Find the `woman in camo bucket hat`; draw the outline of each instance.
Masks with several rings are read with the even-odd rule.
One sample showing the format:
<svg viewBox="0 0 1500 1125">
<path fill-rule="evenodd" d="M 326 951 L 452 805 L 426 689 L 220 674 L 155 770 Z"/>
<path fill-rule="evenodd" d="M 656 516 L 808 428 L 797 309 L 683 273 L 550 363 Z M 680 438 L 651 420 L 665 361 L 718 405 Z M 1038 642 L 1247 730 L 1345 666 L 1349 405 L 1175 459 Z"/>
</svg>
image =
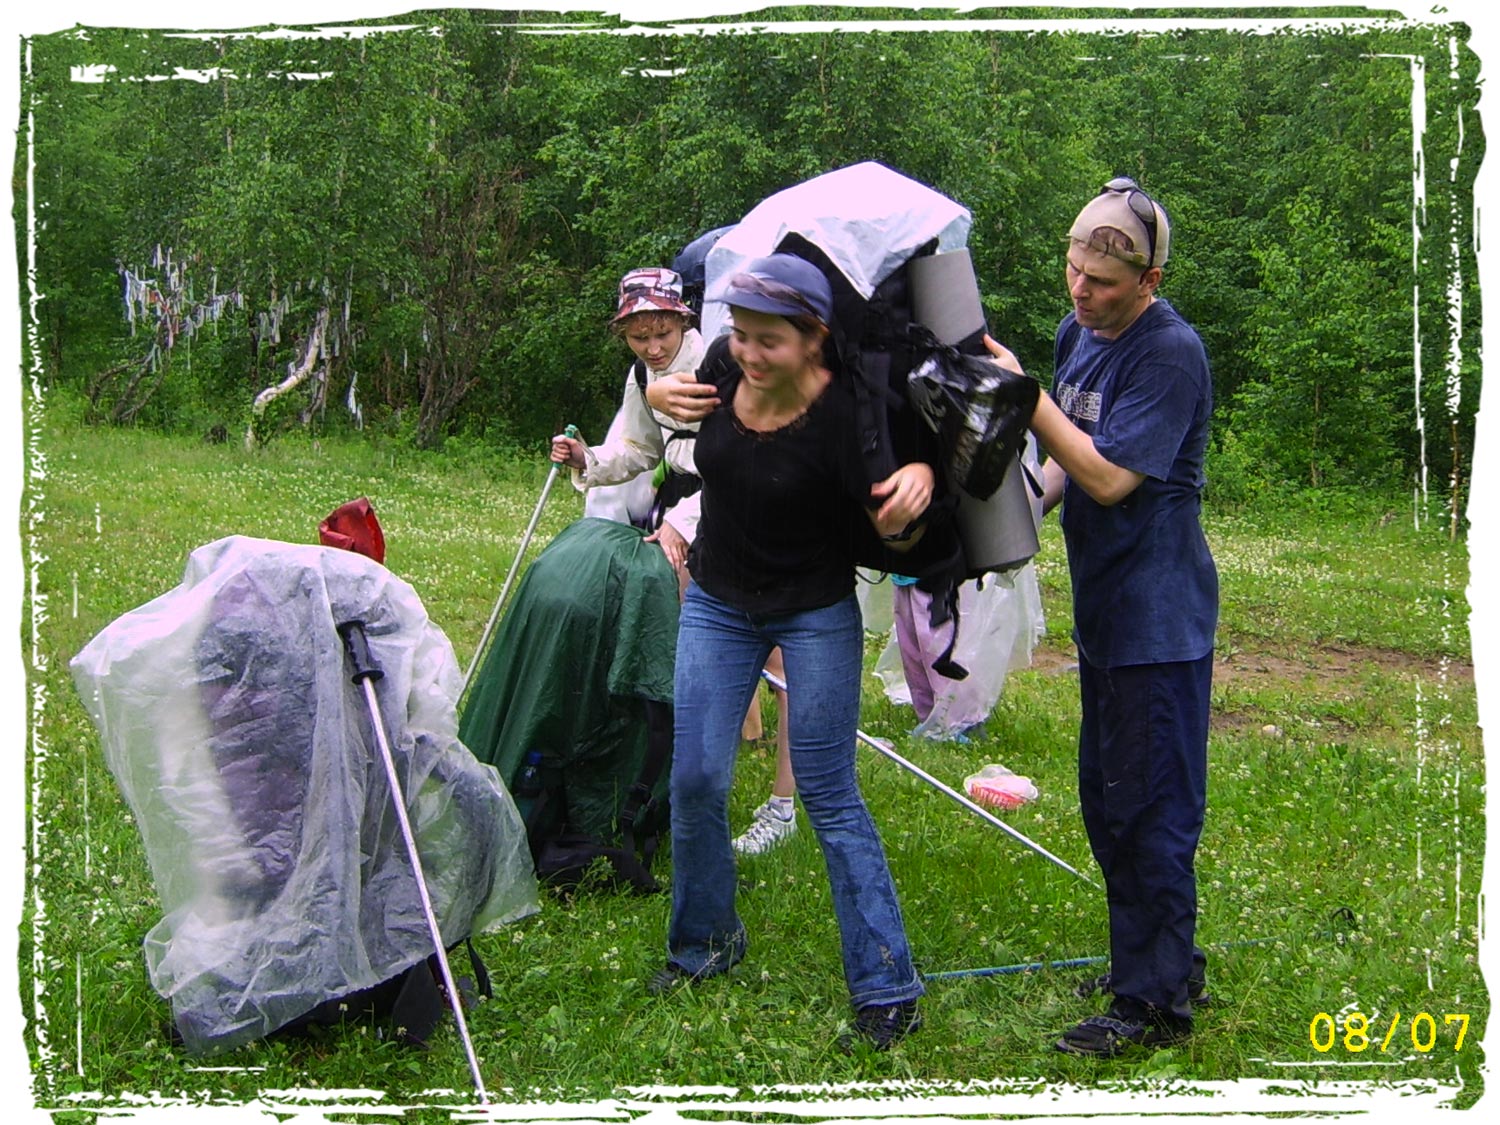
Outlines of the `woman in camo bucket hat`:
<svg viewBox="0 0 1500 1125">
<path fill-rule="evenodd" d="M 619 285 L 618 310 L 612 322 L 612 327 L 639 313 L 652 312 L 676 313 L 685 319 L 692 318 L 692 310 L 683 302 L 683 284 L 680 275 L 670 269 L 654 267 L 634 269 L 623 276 Z"/>
<path fill-rule="evenodd" d="M 648 541 L 659 543 L 685 586 L 687 551 L 696 533 L 699 515 L 698 478 L 692 455 L 697 425 L 680 423 L 653 410 L 646 401 L 645 387 L 668 373 L 693 373 L 704 355 L 704 342 L 692 325 L 692 310 L 684 303 L 681 276 L 669 268 L 648 267 L 631 270 L 620 280 L 616 311 L 609 330 L 627 343 L 636 358 L 626 375 L 621 405 L 604 444 L 592 447 L 575 438 L 554 436 L 550 458 L 571 468 L 574 486 L 586 494 L 585 513 L 632 523 L 649 531 Z M 654 471 L 657 479 L 647 477 L 632 489 L 616 488 Z"/>
</svg>

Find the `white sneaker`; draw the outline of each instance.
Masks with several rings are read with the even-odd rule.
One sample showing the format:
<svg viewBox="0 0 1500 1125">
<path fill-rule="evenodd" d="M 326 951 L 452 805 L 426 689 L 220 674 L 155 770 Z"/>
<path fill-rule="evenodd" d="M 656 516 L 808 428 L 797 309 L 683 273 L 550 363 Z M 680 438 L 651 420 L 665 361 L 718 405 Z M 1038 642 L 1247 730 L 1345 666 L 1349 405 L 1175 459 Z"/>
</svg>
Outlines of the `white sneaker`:
<svg viewBox="0 0 1500 1125">
<path fill-rule="evenodd" d="M 772 804 L 770 799 L 755 810 L 750 828 L 732 841 L 732 848 L 738 854 L 744 856 L 754 856 L 762 854 L 782 844 L 795 833 L 797 826 L 795 811 L 790 817 L 784 819 L 774 811 Z"/>
</svg>

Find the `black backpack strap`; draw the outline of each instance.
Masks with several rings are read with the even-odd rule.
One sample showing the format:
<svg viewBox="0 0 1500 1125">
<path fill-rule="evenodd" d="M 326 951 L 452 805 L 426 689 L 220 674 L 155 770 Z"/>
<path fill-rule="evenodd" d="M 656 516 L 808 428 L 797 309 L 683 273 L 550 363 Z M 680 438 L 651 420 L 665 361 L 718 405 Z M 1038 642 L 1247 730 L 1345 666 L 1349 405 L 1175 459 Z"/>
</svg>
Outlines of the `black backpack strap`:
<svg viewBox="0 0 1500 1125">
<path fill-rule="evenodd" d="M 659 845 L 660 833 L 655 830 L 644 834 L 637 844 L 637 831 L 649 822 L 658 805 L 654 791 L 670 759 L 673 741 L 673 713 L 671 705 L 653 700 L 645 700 L 644 706 L 647 723 L 646 751 L 638 776 L 630 787 L 619 813 L 617 822 L 626 853 L 634 855 L 639 851 L 645 870 L 649 870 Z"/>
<path fill-rule="evenodd" d="M 408 968 L 400 977 L 400 987 L 391 1006 L 389 1021 L 398 1042 L 424 1049 L 428 1047 L 428 1041 L 443 1019 L 446 1007 L 436 981 L 437 967 L 435 954 Z"/>
<path fill-rule="evenodd" d="M 952 627 L 949 641 L 945 649 L 933 662 L 932 669 L 948 679 L 961 680 L 968 678 L 968 670 L 951 659 L 957 643 L 960 618 L 959 605 L 959 584 L 955 582 L 933 593 L 930 605 L 929 623 L 934 630 L 951 621 Z"/>
<path fill-rule="evenodd" d="M 701 478 L 694 474 L 684 473 L 669 469 L 662 483 L 655 493 L 646 522 L 648 530 L 653 532 L 659 530 L 669 511 L 687 498 L 699 492 L 702 486 Z"/>
<path fill-rule="evenodd" d="M 643 403 L 654 419 L 656 416 L 646 396 L 646 390 L 648 383 L 648 374 L 646 364 L 638 358 L 632 363 L 631 374 L 640 393 Z M 673 428 L 667 430 L 667 441 L 695 438 L 697 434 L 695 430 Z"/>
<path fill-rule="evenodd" d="M 493 994 L 491 980 L 487 967 L 479 955 L 473 944 L 472 937 L 465 939 L 465 945 L 468 952 L 478 994 L 487 999 L 493 999 Z"/>
<path fill-rule="evenodd" d="M 599 859 L 604 859 L 610 870 L 610 877 L 615 886 L 627 886 L 637 894 L 653 894 L 661 892 L 661 887 L 633 852 L 604 845 L 597 838 L 580 834 L 564 834 L 546 841 L 537 859 L 537 876 L 541 883 L 558 892 L 568 894 L 581 885 Z"/>
<path fill-rule="evenodd" d="M 557 834 L 562 826 L 564 803 L 561 799 L 561 787 L 560 776 L 557 771 L 545 771 L 542 776 L 546 779 L 525 813 L 523 822 L 534 861 L 538 860 L 546 839 Z"/>
<path fill-rule="evenodd" d="M 1045 479 L 1034 473 L 1024 459 L 1018 458 L 1018 463 L 1028 486 L 1036 497 L 1040 498 L 1045 495 Z"/>
</svg>

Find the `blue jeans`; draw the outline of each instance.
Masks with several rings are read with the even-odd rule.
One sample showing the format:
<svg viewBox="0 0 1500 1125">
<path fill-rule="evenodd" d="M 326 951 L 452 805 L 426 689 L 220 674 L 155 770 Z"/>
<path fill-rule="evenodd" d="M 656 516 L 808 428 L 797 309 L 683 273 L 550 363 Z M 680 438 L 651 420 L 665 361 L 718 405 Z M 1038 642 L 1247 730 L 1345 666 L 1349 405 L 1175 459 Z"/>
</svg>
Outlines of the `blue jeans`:
<svg viewBox="0 0 1500 1125">
<path fill-rule="evenodd" d="M 670 786 L 673 853 L 673 902 L 668 938 L 669 963 L 699 977 L 723 972 L 743 957 L 748 940 L 735 908 L 736 871 L 726 814 L 742 722 L 770 649 L 781 646 L 787 677 L 791 757 L 800 797 L 823 851 L 841 937 L 845 978 L 855 1008 L 915 999 L 925 991 L 914 970 L 892 879 L 876 828 L 857 787 L 855 761 L 863 640 L 860 611 L 853 595 L 831 606 L 787 615 L 761 616 L 741 612 L 709 595 L 694 582 L 687 588 L 679 625 L 675 686 L 675 743 Z"/>
<path fill-rule="evenodd" d="M 1188 1021 L 1192 1014 L 1187 981 L 1195 967 L 1202 974 L 1202 952 L 1195 947 L 1197 904 L 1194 858 L 1205 816 L 1209 698 L 1213 652 L 1196 661 L 1099 669 L 1080 658 L 1082 717 L 1079 747 L 1079 788 L 1082 812 L 1091 847 L 1104 875 L 1109 909 L 1112 989 L 1117 996 L 1131 998 Z"/>
</svg>

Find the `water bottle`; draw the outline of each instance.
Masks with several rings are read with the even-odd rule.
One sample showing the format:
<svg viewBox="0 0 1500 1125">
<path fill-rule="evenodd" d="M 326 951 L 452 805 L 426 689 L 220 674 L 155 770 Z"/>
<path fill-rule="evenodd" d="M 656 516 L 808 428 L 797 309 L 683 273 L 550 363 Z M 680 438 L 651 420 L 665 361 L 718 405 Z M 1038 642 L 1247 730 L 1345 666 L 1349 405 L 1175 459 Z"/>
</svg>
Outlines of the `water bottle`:
<svg viewBox="0 0 1500 1125">
<path fill-rule="evenodd" d="M 519 812 L 524 820 L 528 820 L 532 808 L 543 789 L 541 768 L 542 754 L 540 750 L 533 749 L 527 752 L 524 758 L 522 767 L 516 778 L 513 794 Z"/>
</svg>

